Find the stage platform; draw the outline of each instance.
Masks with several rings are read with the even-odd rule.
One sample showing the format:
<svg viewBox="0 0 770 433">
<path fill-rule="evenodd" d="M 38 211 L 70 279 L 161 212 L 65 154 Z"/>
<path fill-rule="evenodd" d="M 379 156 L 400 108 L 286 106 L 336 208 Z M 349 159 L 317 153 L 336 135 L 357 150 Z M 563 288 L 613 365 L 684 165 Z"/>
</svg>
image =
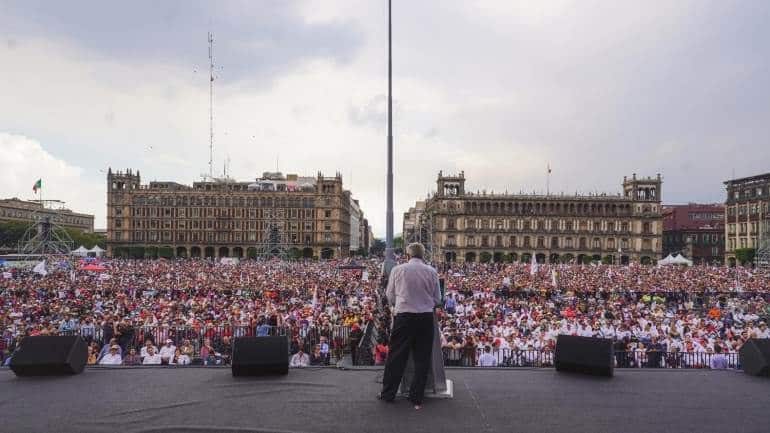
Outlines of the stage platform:
<svg viewBox="0 0 770 433">
<path fill-rule="evenodd" d="M 78 376 L 43 378 L 18 378 L 6 368 L 0 370 L 0 432 L 293 432 L 571 432 L 767 432 L 770 428 L 770 379 L 751 377 L 735 371 L 661 370 L 618 370 L 612 379 L 560 374 L 551 369 L 480 370 L 476 369 L 447 369 L 447 378 L 454 380 L 454 400 L 428 400 L 422 411 L 415 411 L 405 399 L 389 404 L 376 400 L 381 370 L 292 369 L 288 376 L 273 378 L 233 378 L 228 368 L 90 368 Z"/>
</svg>

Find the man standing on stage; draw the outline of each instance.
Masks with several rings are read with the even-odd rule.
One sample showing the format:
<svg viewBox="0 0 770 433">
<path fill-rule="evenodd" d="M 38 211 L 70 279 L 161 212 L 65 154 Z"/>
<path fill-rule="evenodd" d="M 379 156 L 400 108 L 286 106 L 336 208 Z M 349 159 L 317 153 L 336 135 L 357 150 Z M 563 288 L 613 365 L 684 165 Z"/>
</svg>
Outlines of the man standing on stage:
<svg viewBox="0 0 770 433">
<path fill-rule="evenodd" d="M 431 360 L 433 336 L 433 310 L 441 301 L 438 275 L 435 269 L 423 262 L 424 246 L 419 243 L 412 243 L 407 248 L 408 262 L 393 268 L 390 273 L 386 291 L 387 300 L 395 307 L 395 317 L 389 344 L 389 353 L 385 366 L 382 390 L 377 398 L 389 402 L 393 401 L 397 393 L 411 350 L 413 354 L 415 373 L 409 393 L 409 399 L 414 405 L 415 409 L 421 409 L 423 397 Z"/>
</svg>

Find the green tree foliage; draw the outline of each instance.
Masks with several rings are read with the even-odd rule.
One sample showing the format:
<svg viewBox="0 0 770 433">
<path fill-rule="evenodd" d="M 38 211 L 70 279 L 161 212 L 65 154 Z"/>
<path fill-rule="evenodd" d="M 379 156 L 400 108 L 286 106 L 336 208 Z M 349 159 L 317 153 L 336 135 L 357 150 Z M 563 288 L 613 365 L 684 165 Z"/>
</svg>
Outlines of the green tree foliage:
<svg viewBox="0 0 770 433">
<path fill-rule="evenodd" d="M 157 253 L 158 257 L 169 259 L 174 257 L 174 251 L 172 247 L 167 246 L 163 246 L 163 247 L 158 248 Z"/>
<path fill-rule="evenodd" d="M 489 253 L 489 252 L 483 251 L 485 252 L 481 252 L 479 256 L 481 264 L 482 263 L 489 263 L 492 258 L 492 254 Z"/>
<path fill-rule="evenodd" d="M 371 249 L 371 254 L 375 256 L 384 254 L 385 246 L 385 241 L 382 239 L 374 239 L 374 241 L 373 245 Z"/>
<path fill-rule="evenodd" d="M 0 247 L 9 247 L 15 249 L 23 237 L 26 230 L 30 227 L 30 223 L 14 221 L 0 223 Z M 104 235 L 93 233 L 87 233 L 79 230 L 68 228 L 63 229 L 73 242 L 73 249 L 82 245 L 86 248 L 90 249 L 97 245 L 101 248 L 106 249 L 106 239 Z"/>
<path fill-rule="evenodd" d="M 18 243 L 22 238 L 29 225 L 28 223 L 12 221 L 0 223 L 0 247 L 5 247 L 15 249 L 17 248 Z"/>
<path fill-rule="evenodd" d="M 741 248 L 735 250 L 735 254 L 736 258 L 741 265 L 746 265 L 752 263 L 754 259 L 756 252 L 755 248 Z"/>
</svg>

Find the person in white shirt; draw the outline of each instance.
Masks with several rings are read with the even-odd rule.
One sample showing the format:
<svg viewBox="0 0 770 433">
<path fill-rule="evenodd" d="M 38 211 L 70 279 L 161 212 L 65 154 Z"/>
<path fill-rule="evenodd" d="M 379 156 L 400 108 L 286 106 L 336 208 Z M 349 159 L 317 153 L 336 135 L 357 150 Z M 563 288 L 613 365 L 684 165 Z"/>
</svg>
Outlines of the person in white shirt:
<svg viewBox="0 0 770 433">
<path fill-rule="evenodd" d="M 483 367 L 497 367 L 497 360 L 495 356 L 491 352 L 490 346 L 484 346 L 484 352 L 479 358 L 477 362 L 478 366 Z"/>
<path fill-rule="evenodd" d="M 143 359 L 147 356 L 148 350 L 151 346 L 153 348 L 155 352 L 157 352 L 157 348 L 153 345 L 153 343 L 151 339 L 147 339 L 144 346 L 140 349 L 140 357 Z"/>
<path fill-rule="evenodd" d="M 102 357 L 102 358 L 99 362 L 100 365 L 122 365 L 122 358 L 120 354 L 120 346 L 116 345 L 112 345 L 110 348 L 108 353 Z"/>
<path fill-rule="evenodd" d="M 144 358 L 142 364 L 147 365 L 161 365 L 161 356 L 155 352 L 154 346 L 147 347 L 147 354 Z"/>
<path fill-rule="evenodd" d="M 291 357 L 290 364 L 291 367 L 305 367 L 309 366 L 310 362 L 309 356 L 303 352 L 302 348 L 299 348 L 298 352 Z"/>
<path fill-rule="evenodd" d="M 161 347 L 159 354 L 161 358 L 161 363 L 165 365 L 166 364 L 170 364 L 174 357 L 176 351 L 176 347 L 171 339 L 167 339 L 165 345 Z"/>
</svg>

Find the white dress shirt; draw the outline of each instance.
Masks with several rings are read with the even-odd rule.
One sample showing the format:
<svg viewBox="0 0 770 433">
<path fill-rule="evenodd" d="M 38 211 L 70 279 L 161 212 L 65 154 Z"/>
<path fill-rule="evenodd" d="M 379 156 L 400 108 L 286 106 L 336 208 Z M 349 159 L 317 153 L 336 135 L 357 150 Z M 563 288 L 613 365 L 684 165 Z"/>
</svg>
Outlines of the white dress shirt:
<svg viewBox="0 0 770 433">
<path fill-rule="evenodd" d="M 103 356 L 99 363 L 101 365 L 121 365 L 122 363 L 122 358 L 120 354 L 118 353 L 108 353 L 104 356 Z"/>
<path fill-rule="evenodd" d="M 386 295 L 390 304 L 395 306 L 395 313 L 420 313 L 433 312 L 434 307 L 441 304 L 440 291 L 438 275 L 435 269 L 425 263 L 422 259 L 412 258 L 407 263 L 396 266 L 391 270 L 386 291 Z"/>
</svg>

